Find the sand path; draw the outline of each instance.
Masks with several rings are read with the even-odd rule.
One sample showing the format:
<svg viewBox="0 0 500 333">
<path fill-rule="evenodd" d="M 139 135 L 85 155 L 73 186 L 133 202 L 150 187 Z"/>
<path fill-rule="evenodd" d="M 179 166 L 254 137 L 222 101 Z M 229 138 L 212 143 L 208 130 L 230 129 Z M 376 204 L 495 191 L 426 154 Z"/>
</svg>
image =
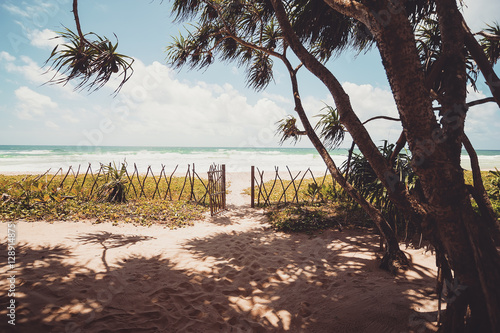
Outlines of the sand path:
<svg viewBox="0 0 500 333">
<path fill-rule="evenodd" d="M 0 331 L 17 332 L 312 332 L 425 332 L 435 318 L 437 305 L 433 291 L 435 271 L 434 258 L 420 250 L 406 250 L 415 263 L 412 270 L 395 277 L 377 268 L 377 237 L 356 230 L 326 231 L 313 237 L 307 235 L 278 233 L 269 229 L 263 211 L 249 208 L 249 198 L 240 192 L 249 185 L 249 175 L 229 174 L 230 190 L 228 197 L 228 211 L 215 218 L 208 217 L 194 226 L 176 230 L 165 229 L 160 226 L 143 227 L 124 224 L 114 226 L 108 223 L 93 225 L 86 222 L 31 223 L 21 222 L 17 223 L 16 322 L 15 329 L 7 323 L 5 305 L 0 310 Z M 9 302 L 7 281 L 3 277 L 0 283 L 0 304 Z M 1 263 L 7 263 L 7 252 L 2 250 L 0 257 Z M 1 265 L 1 277 L 7 276 L 7 266 Z"/>
</svg>

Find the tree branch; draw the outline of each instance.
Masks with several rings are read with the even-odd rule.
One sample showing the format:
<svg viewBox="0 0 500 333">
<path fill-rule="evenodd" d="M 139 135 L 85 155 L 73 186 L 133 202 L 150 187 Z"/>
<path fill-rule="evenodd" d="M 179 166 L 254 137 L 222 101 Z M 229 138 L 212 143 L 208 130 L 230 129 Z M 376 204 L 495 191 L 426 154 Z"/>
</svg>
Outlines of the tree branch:
<svg viewBox="0 0 500 333">
<path fill-rule="evenodd" d="M 478 66 L 486 81 L 495 100 L 500 108 L 500 80 L 494 71 L 492 66 L 478 41 L 474 37 L 462 16 L 462 28 L 465 33 L 465 44 L 469 52 Z"/>
<path fill-rule="evenodd" d="M 73 12 L 77 30 L 78 34 L 82 41 L 86 41 L 86 40 L 82 31 L 78 13 L 78 0 L 73 0 Z"/>
<path fill-rule="evenodd" d="M 400 119 L 399 118 L 395 118 L 386 116 L 376 116 L 369 119 L 362 123 L 364 125 L 371 121 L 375 120 L 382 119 L 393 121 L 400 121 Z"/>
<path fill-rule="evenodd" d="M 486 98 L 470 102 L 466 103 L 466 106 L 469 107 L 475 106 L 483 104 L 490 102 L 496 102 L 495 98 L 491 97 L 487 97 L 489 98 Z M 433 107 L 433 110 L 442 110 L 442 107 L 438 106 L 440 107 Z"/>
<path fill-rule="evenodd" d="M 370 11 L 366 6 L 357 1 L 353 0 L 325 0 L 323 1 L 331 7 L 331 8 L 340 13 L 353 18 L 363 23 L 368 27 L 370 26 L 370 20 L 368 19 Z"/>
<path fill-rule="evenodd" d="M 327 166 L 332 176 L 343 189 L 368 213 L 374 222 L 382 236 L 388 245 L 388 254 L 390 248 L 391 251 L 399 250 L 399 245 L 394 231 L 390 225 L 379 210 L 363 197 L 346 179 L 339 170 L 325 147 L 317 135 L 309 121 L 301 102 L 296 73 L 286 57 L 283 62 L 287 68 L 291 78 L 295 109 L 298 114 L 307 135 L 322 158 Z M 409 265 L 408 258 L 400 258 L 403 268 Z"/>
<path fill-rule="evenodd" d="M 394 167 L 394 164 L 398 155 L 405 145 L 407 141 L 406 140 L 406 136 L 403 130 L 397 141 L 393 151 L 389 159 L 391 166 Z"/>
<path fill-rule="evenodd" d="M 474 191 L 473 195 L 480 210 L 481 214 L 486 222 L 487 222 L 487 226 L 492 232 L 496 241 L 500 240 L 499 234 L 500 235 L 495 214 L 492 207 L 491 202 L 484 187 L 483 183 L 477 154 L 466 134 L 464 133 L 462 137 L 462 142 L 469 156 L 470 160 L 473 178 L 473 187 Z"/>
<path fill-rule="evenodd" d="M 491 40 L 500 41 L 500 35 L 493 34 L 485 32 L 486 31 L 481 31 L 477 33 L 474 34 L 476 35 L 480 35 L 486 38 Z"/>
</svg>

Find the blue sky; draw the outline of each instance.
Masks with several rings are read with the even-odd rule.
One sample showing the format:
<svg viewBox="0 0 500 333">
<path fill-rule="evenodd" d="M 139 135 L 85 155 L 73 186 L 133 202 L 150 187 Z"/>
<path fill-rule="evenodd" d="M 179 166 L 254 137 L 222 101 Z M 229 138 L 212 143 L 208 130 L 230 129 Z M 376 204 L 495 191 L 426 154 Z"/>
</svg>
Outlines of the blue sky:
<svg viewBox="0 0 500 333">
<path fill-rule="evenodd" d="M 265 91 L 258 93 L 245 86 L 244 70 L 230 63 L 216 64 L 205 71 L 173 70 L 166 63 L 164 50 L 174 36 L 185 29 L 178 23 L 172 23 L 169 1 L 133 0 L 89 0 L 80 2 L 79 10 L 83 31 L 96 33 L 114 40 L 113 32 L 119 37 L 119 52 L 135 58 L 133 77 L 116 97 L 111 96 L 116 82 L 91 95 L 86 91 L 75 92 L 72 85 L 43 85 L 50 77 L 43 65 L 57 41 L 50 39 L 63 25 L 75 29 L 70 0 L 1 0 L 0 6 L 0 144 L 97 145 L 265 147 L 278 146 L 279 139 L 274 134 L 276 121 L 294 112 L 290 91 L 290 85 L 286 71 L 276 61 L 274 81 Z M 398 116 L 393 101 L 377 49 L 363 55 L 343 54 L 328 65 L 351 96 L 352 105 L 362 121 L 376 115 Z M 472 108 L 468 116 L 466 131 L 476 149 L 499 149 L 500 109 L 491 104 Z M 333 101 L 322 84 L 303 69 L 299 75 L 301 95 L 308 113 L 312 116 L 320 112 L 325 103 L 333 105 Z M 500 19 L 500 2 L 496 0 L 466 1 L 465 16 L 473 31 L 478 31 L 488 23 Z M 377 121 L 367 127 L 374 140 L 379 144 L 384 139 L 395 140 L 402 129 L 397 123 Z M 479 83 L 480 92 L 471 92 L 470 100 L 490 96 L 485 84 Z M 311 147 L 304 138 L 298 147 Z M 349 146 L 348 139 L 343 146 Z"/>
</svg>

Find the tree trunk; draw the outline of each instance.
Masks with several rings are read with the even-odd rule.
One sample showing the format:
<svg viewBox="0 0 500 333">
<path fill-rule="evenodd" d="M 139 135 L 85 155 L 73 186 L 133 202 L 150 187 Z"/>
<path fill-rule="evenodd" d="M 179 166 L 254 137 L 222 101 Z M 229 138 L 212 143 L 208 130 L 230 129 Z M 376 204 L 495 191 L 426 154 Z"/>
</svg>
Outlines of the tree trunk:
<svg viewBox="0 0 500 333">
<path fill-rule="evenodd" d="M 468 189 L 477 204 L 483 221 L 484 221 L 496 244 L 500 246 L 500 228 L 491 203 L 483 183 L 477 155 L 471 143 L 468 138 L 464 133 L 462 138 L 462 142 L 468 153 L 470 158 L 473 180 L 473 187 Z"/>
<path fill-rule="evenodd" d="M 460 24 L 460 17 L 454 1 L 440 1 L 438 5 L 438 13 L 443 44 L 443 56 L 446 57 L 443 105 L 441 127 L 434 117 L 428 94 L 424 90 L 425 82 L 420 70 L 413 34 L 407 19 L 404 15 L 394 14 L 386 25 L 377 29 L 374 33 L 400 114 L 410 149 L 413 155 L 413 167 L 421 182 L 430 223 L 425 225 L 427 232 L 435 233 L 443 247 L 455 276 L 453 284 L 460 294 L 450 302 L 446 316 L 452 320 L 446 320 L 442 331 L 451 332 L 459 328 L 476 332 L 497 332 L 500 296 L 500 259 L 491 237 L 472 208 L 470 197 L 465 185 L 463 172 L 460 165 L 461 141 L 466 111 L 465 103 L 466 89 L 464 50 L 464 38 L 455 27 Z M 468 313 L 469 318 L 464 320 L 464 313 Z"/>
<path fill-rule="evenodd" d="M 379 210 L 376 208 L 363 197 L 359 193 L 344 177 L 338 169 L 326 148 L 316 134 L 303 108 L 299 93 L 298 84 L 296 76 L 296 72 L 286 58 L 282 56 L 282 60 L 286 66 L 289 72 L 292 85 L 295 107 L 306 133 L 308 137 L 326 164 L 332 176 L 337 182 L 368 214 L 378 228 L 380 233 L 385 240 L 387 245 L 385 254 L 380 263 L 380 267 L 394 273 L 399 269 L 405 270 L 409 267 L 410 263 L 407 257 L 400 249 L 396 234 Z"/>
</svg>

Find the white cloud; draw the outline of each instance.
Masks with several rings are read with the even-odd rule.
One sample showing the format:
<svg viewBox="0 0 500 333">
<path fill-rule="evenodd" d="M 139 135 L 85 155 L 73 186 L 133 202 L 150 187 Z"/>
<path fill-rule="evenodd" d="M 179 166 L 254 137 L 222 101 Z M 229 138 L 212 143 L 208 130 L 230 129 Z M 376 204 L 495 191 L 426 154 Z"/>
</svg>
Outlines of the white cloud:
<svg viewBox="0 0 500 333">
<path fill-rule="evenodd" d="M 18 73 L 22 75 L 26 78 L 31 82 L 40 84 L 45 83 L 48 79 L 48 77 L 43 75 L 45 71 L 34 61 L 30 58 L 26 56 L 21 56 L 20 59 L 23 65 L 18 65 L 10 61 L 6 66 L 7 71 L 11 73 Z"/>
<path fill-rule="evenodd" d="M 61 118 L 65 120 L 66 122 L 71 123 L 79 123 L 80 121 L 80 119 L 75 116 L 73 111 L 67 109 L 65 110 L 61 110 L 60 113 Z"/>
<path fill-rule="evenodd" d="M 116 125 L 115 135 L 128 133 L 140 141 L 133 144 L 194 145 L 221 145 L 225 146 L 258 145 L 276 145 L 277 139 L 269 136 L 269 132 L 274 132 L 274 123 L 285 116 L 285 110 L 271 99 L 264 97 L 251 104 L 244 95 L 228 84 L 219 85 L 202 82 L 191 83 L 179 81 L 171 69 L 157 62 L 147 66 L 137 59 L 134 64 L 134 74 L 108 108 L 102 108 L 103 115 L 114 121 Z"/>
<path fill-rule="evenodd" d="M 16 60 L 16 58 L 8 53 L 9 52 L 1 51 L 0 54 L 0 61 L 3 61 L 12 62 Z"/>
<path fill-rule="evenodd" d="M 399 118 L 392 92 L 388 89 L 383 89 L 367 84 L 359 85 L 352 83 L 346 82 L 341 84 L 350 98 L 353 108 L 359 119 L 363 122 L 375 116 L 386 116 L 395 118 Z M 402 130 L 400 122 L 385 120 L 374 120 L 366 124 L 367 129 L 374 142 L 379 145 L 382 140 L 387 140 L 394 143 L 400 135 Z"/>
<path fill-rule="evenodd" d="M 56 46 L 62 41 L 55 38 L 58 36 L 54 31 L 47 29 L 41 30 L 35 29 L 28 33 L 28 37 L 32 45 L 39 48 L 51 50 Z"/>
<path fill-rule="evenodd" d="M 486 27 L 486 24 L 490 24 L 494 22 L 499 20 L 498 13 L 500 13 L 500 1 L 496 0 L 470 0 L 465 2 L 465 6 L 463 10 L 465 19 L 468 25 L 473 32 L 477 32 L 481 30 Z"/>
<path fill-rule="evenodd" d="M 25 9 L 21 9 L 21 8 L 11 3 L 7 3 L 9 4 L 3 4 L 2 7 L 12 14 L 23 17 L 30 17 L 29 10 Z"/>
<path fill-rule="evenodd" d="M 467 113 L 465 124 L 465 132 L 476 149 L 487 148 L 496 144 L 490 139 L 497 137 L 500 130 L 500 111 L 498 105 L 495 103 L 487 103 L 471 107 Z M 472 88 L 469 87 L 468 101 L 478 100 L 487 97 L 482 91 L 475 92 Z"/>
<path fill-rule="evenodd" d="M 20 56 L 19 61 L 17 62 L 12 60 L 12 56 L 5 52 L 4 57 L 8 57 L 11 61 L 7 62 L 5 65 L 7 72 L 20 74 L 31 83 L 41 85 L 46 84 L 55 74 L 57 79 L 62 76 L 49 68 L 43 68 L 28 56 Z M 69 99 L 73 99 L 78 98 L 79 95 L 74 91 L 74 87 L 72 83 L 67 83 L 66 85 L 58 84 L 52 86 L 64 93 L 62 96 Z M 2 56 L 0 52 L 0 60 Z"/>
<path fill-rule="evenodd" d="M 59 129 L 60 127 L 60 126 L 51 121 L 48 120 L 44 122 L 45 126 L 51 129 Z"/>
<path fill-rule="evenodd" d="M 68 1 L 38 1 L 31 5 L 23 1 L 19 7 L 11 3 L 1 5 L 4 9 L 14 16 L 16 16 L 22 20 L 22 22 L 16 22 L 19 24 L 25 29 L 40 28 L 47 24 L 49 17 L 55 17 L 60 14 L 61 10 L 65 10 Z M 62 3 L 66 2 L 66 4 Z"/>
<path fill-rule="evenodd" d="M 53 102 L 51 98 L 36 92 L 25 86 L 22 86 L 15 91 L 15 95 L 18 101 L 16 108 L 18 118 L 26 120 L 32 120 L 38 117 L 44 116 L 47 110 L 54 109 L 58 107 L 57 103 Z"/>
</svg>

